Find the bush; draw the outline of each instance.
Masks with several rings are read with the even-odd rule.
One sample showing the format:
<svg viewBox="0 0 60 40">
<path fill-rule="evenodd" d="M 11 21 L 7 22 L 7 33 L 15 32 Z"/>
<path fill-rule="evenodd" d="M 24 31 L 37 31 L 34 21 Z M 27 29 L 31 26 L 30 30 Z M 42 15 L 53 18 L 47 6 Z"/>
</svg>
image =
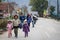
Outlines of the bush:
<svg viewBox="0 0 60 40">
<path fill-rule="evenodd" d="M 2 30 L 6 31 L 7 20 L 3 19 L 3 21 L 0 25 L 0 29 L 4 29 Z"/>
<path fill-rule="evenodd" d="M 50 16 L 53 16 L 53 12 L 55 11 L 55 7 L 54 6 L 50 6 L 50 14 L 51 12 Z"/>
</svg>

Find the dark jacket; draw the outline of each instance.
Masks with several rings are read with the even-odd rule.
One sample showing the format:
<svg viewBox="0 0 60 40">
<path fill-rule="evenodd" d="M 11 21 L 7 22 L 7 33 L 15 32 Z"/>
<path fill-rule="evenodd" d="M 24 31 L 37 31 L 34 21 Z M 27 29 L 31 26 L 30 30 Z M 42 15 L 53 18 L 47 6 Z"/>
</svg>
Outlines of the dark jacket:
<svg viewBox="0 0 60 40">
<path fill-rule="evenodd" d="M 31 23 L 32 19 L 32 18 L 27 16 L 27 23 Z"/>
<path fill-rule="evenodd" d="M 20 16 L 20 18 L 19 18 L 23 24 L 24 19 L 25 21 L 25 16 Z"/>
<path fill-rule="evenodd" d="M 37 20 L 39 19 L 33 16 L 33 20 Z"/>
<path fill-rule="evenodd" d="M 28 24 L 24 24 L 23 27 L 23 31 L 25 32 L 29 32 L 30 30 Z"/>
</svg>

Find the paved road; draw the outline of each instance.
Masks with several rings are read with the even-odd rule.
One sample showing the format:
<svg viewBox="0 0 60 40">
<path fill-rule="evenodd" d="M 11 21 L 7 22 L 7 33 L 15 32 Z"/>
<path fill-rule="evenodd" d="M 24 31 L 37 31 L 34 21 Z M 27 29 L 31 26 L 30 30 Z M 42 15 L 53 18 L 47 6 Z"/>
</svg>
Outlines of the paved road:
<svg viewBox="0 0 60 40">
<path fill-rule="evenodd" d="M 14 34 L 12 30 L 13 36 L 10 38 L 7 37 L 7 32 L 2 35 L 0 35 L 0 40 L 60 40 L 60 21 L 57 21 L 53 19 L 40 18 L 39 19 L 36 24 L 34 29 L 33 27 L 32 29 L 32 24 L 31 26 L 29 34 L 29 37 L 25 38 L 24 37 L 24 32 L 23 34 L 22 29 L 19 29 L 18 33 L 19 31 L 18 35 L 18 38 L 16 38 L 15 39 Z"/>
</svg>

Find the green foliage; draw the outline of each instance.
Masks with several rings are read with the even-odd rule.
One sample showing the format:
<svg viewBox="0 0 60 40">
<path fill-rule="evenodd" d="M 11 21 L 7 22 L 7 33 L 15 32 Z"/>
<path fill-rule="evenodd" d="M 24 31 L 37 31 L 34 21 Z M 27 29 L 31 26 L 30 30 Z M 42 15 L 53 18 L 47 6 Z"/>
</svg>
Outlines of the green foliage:
<svg viewBox="0 0 60 40">
<path fill-rule="evenodd" d="M 28 5 L 32 6 L 31 10 L 34 11 L 38 11 L 39 15 L 41 14 L 39 13 L 43 13 L 44 9 L 47 9 L 48 5 L 48 1 L 46 0 L 30 0 L 30 4 Z"/>
<path fill-rule="evenodd" d="M 53 6 L 50 7 L 50 11 L 52 14 L 55 10 L 55 7 Z"/>
<path fill-rule="evenodd" d="M 4 21 L 0 23 L 0 29 L 3 29 L 5 32 L 6 29 L 7 21 L 8 20 L 4 19 L 3 20 Z M 2 20 L 1 20 L 1 21 L 2 21 Z"/>
<path fill-rule="evenodd" d="M 0 1 L 1 3 L 1 0 Z"/>
<path fill-rule="evenodd" d="M 50 17 L 56 19 L 57 19 L 57 16 L 53 14 L 55 10 L 55 7 L 54 6 L 50 6 Z"/>
</svg>

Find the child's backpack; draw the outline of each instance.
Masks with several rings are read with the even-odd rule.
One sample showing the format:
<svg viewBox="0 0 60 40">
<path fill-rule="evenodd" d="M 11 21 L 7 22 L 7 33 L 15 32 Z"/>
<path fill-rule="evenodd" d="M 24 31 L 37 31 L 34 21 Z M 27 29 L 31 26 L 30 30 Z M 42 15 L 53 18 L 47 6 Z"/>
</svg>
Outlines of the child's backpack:
<svg viewBox="0 0 60 40">
<path fill-rule="evenodd" d="M 21 22 L 19 25 L 20 30 L 21 29 L 22 29 L 23 26 Z"/>
</svg>

